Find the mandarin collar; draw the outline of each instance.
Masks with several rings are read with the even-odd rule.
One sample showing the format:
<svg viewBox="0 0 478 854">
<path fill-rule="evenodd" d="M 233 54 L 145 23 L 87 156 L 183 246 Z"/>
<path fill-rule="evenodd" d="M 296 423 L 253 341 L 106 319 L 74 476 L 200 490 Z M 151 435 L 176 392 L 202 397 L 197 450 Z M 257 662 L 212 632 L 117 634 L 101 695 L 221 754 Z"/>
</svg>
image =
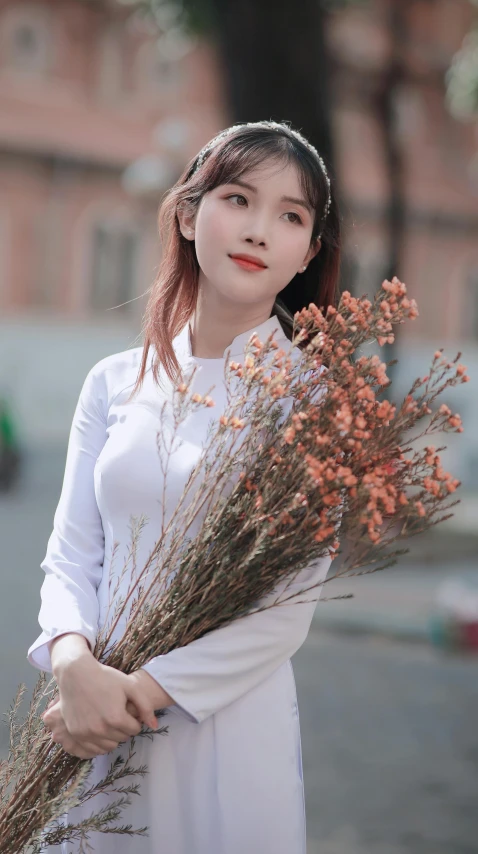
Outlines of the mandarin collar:
<svg viewBox="0 0 478 854">
<path fill-rule="evenodd" d="M 188 321 L 182 330 L 174 340 L 173 344 L 177 357 L 184 360 L 200 364 L 215 363 L 224 362 L 229 351 L 230 358 L 244 358 L 246 345 L 253 332 L 256 332 L 260 340 L 264 343 L 268 336 L 273 332 L 277 343 L 285 342 L 290 345 L 290 342 L 285 335 L 277 315 L 273 315 L 262 323 L 255 326 L 250 329 L 239 334 L 233 340 L 225 349 L 222 357 L 216 357 L 212 358 L 204 357 L 197 357 L 192 355 L 191 349 L 190 326 Z"/>
</svg>

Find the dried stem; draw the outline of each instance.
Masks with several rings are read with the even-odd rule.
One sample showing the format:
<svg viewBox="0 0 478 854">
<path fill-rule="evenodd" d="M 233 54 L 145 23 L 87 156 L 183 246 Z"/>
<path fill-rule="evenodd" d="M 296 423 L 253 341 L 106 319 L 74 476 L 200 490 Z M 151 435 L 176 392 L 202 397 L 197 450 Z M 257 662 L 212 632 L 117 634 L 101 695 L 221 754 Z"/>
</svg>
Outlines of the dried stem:
<svg viewBox="0 0 478 854">
<path fill-rule="evenodd" d="M 296 603 L 334 578 L 372 573 L 394 564 L 408 549 L 389 550 L 394 543 L 427 530 L 449 516 L 434 517 L 458 503 L 444 504 L 461 483 L 444 471 L 434 445 L 407 456 L 415 439 L 438 432 L 462 432 L 461 419 L 444 404 L 434 414 L 430 406 L 446 388 L 468 380 L 461 364 L 450 378 L 452 363 L 442 359 L 442 351 L 436 351 L 429 377 L 418 379 L 398 409 L 387 401 L 379 401 L 377 395 L 388 383 L 384 365 L 376 356 L 353 358 L 358 347 L 371 340 L 393 341 L 392 325 L 417 316 L 416 304 L 405 297 L 406 287 L 396 279 L 384 283 L 373 301 L 354 299 L 345 291 L 337 310 L 330 307 L 325 316 L 314 304 L 295 315 L 293 340 L 288 354 L 278 348 L 272 335 L 264 344 L 254 335 L 246 348 L 244 362 L 225 364 L 226 408 L 211 425 L 199 459 L 193 467 L 174 513 L 166 525 L 169 468 L 179 427 L 187 416 L 215 401 L 193 393 L 194 376 L 176 388 L 171 405 L 161 407 L 157 444 L 162 476 L 162 518 L 156 541 L 139 572 L 137 548 L 146 520 L 132 518 L 131 545 L 111 594 L 118 543 L 113 544 L 110 566 L 109 606 L 93 652 L 102 663 L 130 674 L 153 658 L 185 645 L 249 613 Z M 124 797 L 80 823 L 56 827 L 57 817 L 103 792 L 138 795 L 138 784 L 116 786 L 124 777 L 146 774 L 145 766 L 135 769 L 129 765 L 134 738 L 126 764 L 118 755 L 103 781 L 83 791 L 92 763 L 67 754 L 47 738 L 39 714 L 40 703 L 56 689 L 40 676 L 24 727 L 16 725 L 21 688 L 10 713 L 10 756 L 0 767 L 0 854 L 39 853 L 41 844 L 57 844 L 64 840 L 87 841 L 89 831 L 143 835 L 146 829 L 114 825 L 128 799 Z M 322 558 L 344 555 L 340 571 L 318 583 L 295 589 L 300 573 Z M 405 439 L 417 423 L 432 414 L 429 426 L 414 439 Z M 122 636 L 114 640 L 123 615 L 128 617 Z M 150 738 L 165 732 L 164 728 L 139 734 Z M 126 595 L 119 596 L 124 578 L 129 581 Z"/>
</svg>

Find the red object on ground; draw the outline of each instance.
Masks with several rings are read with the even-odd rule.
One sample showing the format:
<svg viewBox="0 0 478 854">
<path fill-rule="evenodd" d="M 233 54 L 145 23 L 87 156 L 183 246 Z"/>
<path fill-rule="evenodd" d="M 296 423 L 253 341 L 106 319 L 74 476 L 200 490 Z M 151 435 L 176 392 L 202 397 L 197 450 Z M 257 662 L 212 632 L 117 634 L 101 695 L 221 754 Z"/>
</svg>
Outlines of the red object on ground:
<svg viewBox="0 0 478 854">
<path fill-rule="evenodd" d="M 464 622 L 462 625 L 462 633 L 463 641 L 465 646 L 478 649 L 478 620 L 473 622 Z"/>
</svg>

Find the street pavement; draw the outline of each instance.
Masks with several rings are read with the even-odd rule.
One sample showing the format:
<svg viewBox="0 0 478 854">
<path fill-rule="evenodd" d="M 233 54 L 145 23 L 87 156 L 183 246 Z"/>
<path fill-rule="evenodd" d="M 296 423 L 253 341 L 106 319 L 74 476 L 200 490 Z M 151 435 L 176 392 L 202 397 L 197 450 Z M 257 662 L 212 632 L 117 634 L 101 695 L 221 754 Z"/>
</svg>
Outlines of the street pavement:
<svg viewBox="0 0 478 854">
<path fill-rule="evenodd" d="M 332 577 L 335 573 L 334 562 L 329 572 L 328 579 L 323 587 L 313 620 L 318 627 L 342 633 L 359 634 L 374 634 L 417 642 L 431 643 L 436 635 L 436 626 L 443 616 L 442 593 L 443 585 L 451 579 L 460 579 L 461 583 L 469 584 L 468 579 L 478 579 L 478 551 L 476 558 L 465 556 L 435 555 L 432 563 L 420 558 L 412 549 L 409 555 L 400 559 L 398 564 L 380 571 L 357 576 Z M 333 599 L 346 594 L 353 594 L 351 599 Z M 476 596 L 478 601 L 478 583 Z M 465 586 L 465 595 L 469 592 Z"/>
<path fill-rule="evenodd" d="M 292 660 L 297 684 L 301 725 L 308 836 L 308 854 L 475 854 L 478 850 L 478 666 L 475 658 L 441 652 L 427 645 L 389 639 L 375 635 L 342 635 L 318 630 L 315 625 L 306 642 Z"/>
<path fill-rule="evenodd" d="M 309 845 L 307 854 L 477 854 L 478 844 L 478 655 L 432 647 L 427 629 L 440 580 L 475 565 L 473 546 L 461 554 L 455 548 L 420 545 L 415 537 L 413 553 L 402 565 L 369 575 L 325 584 L 322 598 L 353 591 L 353 600 L 319 602 L 307 641 L 293 658 L 299 700 Z M 63 476 L 64 448 L 30 458 L 17 492 L 0 498 L 1 569 L 4 594 L 0 602 L 0 698 L 5 714 L 21 681 L 31 690 L 39 673 L 26 662 L 26 650 L 38 634 L 39 591 L 44 575 L 39 565 L 44 556 Z M 8 751 L 8 731 L 0 724 L 0 754 Z"/>
</svg>

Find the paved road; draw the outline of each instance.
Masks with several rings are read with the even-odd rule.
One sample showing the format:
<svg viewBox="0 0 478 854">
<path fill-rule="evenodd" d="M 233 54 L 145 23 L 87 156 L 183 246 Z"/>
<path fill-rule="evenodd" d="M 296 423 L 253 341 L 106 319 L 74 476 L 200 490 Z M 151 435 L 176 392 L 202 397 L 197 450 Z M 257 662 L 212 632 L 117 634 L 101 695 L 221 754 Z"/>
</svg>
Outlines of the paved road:
<svg viewBox="0 0 478 854">
<path fill-rule="evenodd" d="M 314 630 L 293 661 L 299 698 L 310 854 L 476 854 L 478 849 L 478 661 L 445 656 L 424 645 L 376 639 L 342 637 Z"/>
<path fill-rule="evenodd" d="M 322 629 L 318 619 L 306 643 L 294 658 L 301 721 L 310 854 L 475 854 L 478 850 L 478 659 L 446 656 L 423 644 L 410 644 L 383 639 L 332 634 Z M 43 575 L 38 563 L 43 559 L 60 487 L 63 461 L 60 454 L 45 455 L 31 462 L 23 487 L 11 498 L 0 497 L 1 574 L 3 595 L 0 601 L 0 706 L 5 714 L 21 681 L 32 687 L 38 674 L 26 661 L 26 649 L 38 634 L 39 591 Z M 4 753 L 8 746 L 6 727 L 0 727 L 0 750 Z"/>
</svg>

